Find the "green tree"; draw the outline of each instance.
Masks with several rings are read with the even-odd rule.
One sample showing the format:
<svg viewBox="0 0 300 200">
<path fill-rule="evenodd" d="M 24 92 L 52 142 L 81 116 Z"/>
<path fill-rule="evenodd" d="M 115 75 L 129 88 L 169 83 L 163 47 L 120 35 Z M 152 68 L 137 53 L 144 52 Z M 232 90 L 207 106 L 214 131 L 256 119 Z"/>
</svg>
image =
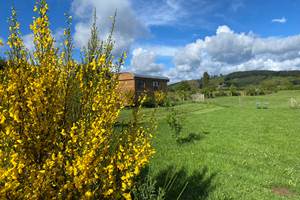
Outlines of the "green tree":
<svg viewBox="0 0 300 200">
<path fill-rule="evenodd" d="M 232 84 L 229 89 L 230 93 L 230 96 L 237 96 L 237 90 L 236 86 L 235 86 Z"/>
<path fill-rule="evenodd" d="M 202 88 L 204 88 L 208 87 L 210 78 L 209 74 L 206 72 L 203 73 L 202 82 Z"/>
<path fill-rule="evenodd" d="M 191 86 L 190 85 L 187 81 L 183 81 L 178 87 L 177 90 L 184 91 L 190 91 L 191 90 Z"/>
</svg>

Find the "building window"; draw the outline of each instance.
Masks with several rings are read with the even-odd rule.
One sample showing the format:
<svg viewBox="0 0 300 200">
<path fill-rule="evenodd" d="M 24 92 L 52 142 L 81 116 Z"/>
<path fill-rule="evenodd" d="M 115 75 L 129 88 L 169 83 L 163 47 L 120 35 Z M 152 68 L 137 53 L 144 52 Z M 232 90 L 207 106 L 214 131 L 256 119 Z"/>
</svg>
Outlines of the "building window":
<svg viewBox="0 0 300 200">
<path fill-rule="evenodd" d="M 154 90 L 158 90 L 159 88 L 159 82 L 157 81 L 153 81 L 153 88 Z"/>
<path fill-rule="evenodd" d="M 145 88 L 145 81 L 141 80 L 137 80 L 137 89 L 140 90 L 144 90 Z"/>
</svg>

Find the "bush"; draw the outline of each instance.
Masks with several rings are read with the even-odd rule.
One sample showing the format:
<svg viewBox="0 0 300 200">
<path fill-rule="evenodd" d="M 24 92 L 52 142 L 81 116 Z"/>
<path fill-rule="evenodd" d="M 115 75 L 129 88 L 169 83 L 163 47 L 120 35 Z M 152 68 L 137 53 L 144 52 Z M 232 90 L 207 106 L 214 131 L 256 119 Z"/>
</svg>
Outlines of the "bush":
<svg viewBox="0 0 300 200">
<path fill-rule="evenodd" d="M 136 186 L 133 189 L 133 199 L 136 200 L 164 200 L 165 198 L 165 189 L 157 186 L 157 182 L 148 174 L 144 177 L 138 177 L 140 178 L 137 182 Z"/>
<path fill-rule="evenodd" d="M 214 87 L 205 87 L 207 88 L 203 88 L 201 92 L 205 95 L 205 98 L 213 98 L 214 97 L 214 93 L 215 89 Z"/>
<path fill-rule="evenodd" d="M 130 107 L 134 106 L 137 100 L 136 99 L 135 92 L 133 91 L 126 91 L 128 92 L 123 92 L 121 93 L 122 97 L 124 100 L 125 107 L 126 106 Z"/>
<path fill-rule="evenodd" d="M 174 92 L 168 92 L 168 94 L 167 94 L 165 102 L 166 106 L 171 107 L 169 106 L 179 105 L 185 102 L 185 101 L 190 99 L 190 94 L 189 96 L 188 92 L 181 91 L 178 91 Z"/>
<path fill-rule="evenodd" d="M 215 94 L 215 98 L 216 97 L 228 96 L 226 92 L 222 89 L 220 89 L 216 92 L 215 92 L 214 96 Z"/>
<path fill-rule="evenodd" d="M 145 95 L 145 100 L 144 100 L 142 105 L 145 107 L 152 108 L 154 108 L 156 105 L 155 97 L 152 95 Z"/>
<path fill-rule="evenodd" d="M 168 97 L 166 97 L 164 106 L 168 107 L 172 107 L 175 106 L 176 102 L 169 97 L 169 95 L 166 96 Z"/>
<path fill-rule="evenodd" d="M 78 64 L 70 57 L 73 48 L 70 30 L 70 17 L 67 18 L 68 24 L 65 34 L 64 50 L 58 56 L 58 50 L 54 46 L 54 40 L 51 34 L 47 13 L 48 6 L 45 0 L 40 0 L 34 9 L 38 14 L 31 26 L 33 32 L 35 49 L 32 59 L 28 60 L 29 54 L 25 49 L 19 30 L 19 24 L 16 18 L 16 12 L 12 8 L 12 16 L 10 20 L 10 35 L 8 42 L 10 47 L 8 65 L 4 70 L 0 85 L 0 199 L 131 199 L 130 192 L 134 185 L 134 178 L 147 163 L 153 152 L 150 143 L 152 129 L 141 127 L 139 120 L 139 109 L 135 109 L 133 121 L 129 123 L 127 128 L 116 131 L 115 126 L 123 105 L 118 92 L 118 78 L 116 73 L 124 61 L 123 56 L 117 65 L 113 64 L 111 52 L 113 48 L 113 42 L 109 39 L 105 43 L 99 42 L 96 23 L 92 28 L 89 45 L 85 53 L 85 59 L 83 63 Z"/>
<path fill-rule="evenodd" d="M 184 120 L 180 117 L 178 112 L 174 109 L 170 109 L 170 111 L 167 117 L 167 122 L 169 126 L 173 132 L 173 136 L 177 139 L 180 137 L 183 127 L 182 121 Z"/>
<path fill-rule="evenodd" d="M 161 91 L 155 91 L 154 94 L 154 98 L 156 106 L 161 106 L 165 105 L 166 101 L 166 96 L 167 96 L 165 92 Z"/>
<path fill-rule="evenodd" d="M 245 91 L 246 95 L 251 96 L 255 96 L 264 95 L 266 94 L 265 90 L 261 89 L 263 88 L 255 87 L 247 87 Z"/>
</svg>

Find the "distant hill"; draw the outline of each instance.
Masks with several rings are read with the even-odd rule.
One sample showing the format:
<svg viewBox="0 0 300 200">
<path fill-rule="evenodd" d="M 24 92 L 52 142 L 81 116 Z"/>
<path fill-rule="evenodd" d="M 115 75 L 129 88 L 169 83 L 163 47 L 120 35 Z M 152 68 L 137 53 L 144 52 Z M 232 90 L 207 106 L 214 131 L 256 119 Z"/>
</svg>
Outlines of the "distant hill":
<svg viewBox="0 0 300 200">
<path fill-rule="evenodd" d="M 278 89 L 300 89 L 300 70 L 290 71 L 280 71 L 258 70 L 250 71 L 234 72 L 227 75 L 219 76 L 214 76 L 210 78 L 210 86 L 216 88 L 221 86 L 226 89 L 233 85 L 239 89 L 243 89 L 249 87 L 259 87 L 268 88 L 275 87 Z M 168 85 L 170 90 L 196 90 L 202 87 L 202 80 L 188 80 Z"/>
</svg>

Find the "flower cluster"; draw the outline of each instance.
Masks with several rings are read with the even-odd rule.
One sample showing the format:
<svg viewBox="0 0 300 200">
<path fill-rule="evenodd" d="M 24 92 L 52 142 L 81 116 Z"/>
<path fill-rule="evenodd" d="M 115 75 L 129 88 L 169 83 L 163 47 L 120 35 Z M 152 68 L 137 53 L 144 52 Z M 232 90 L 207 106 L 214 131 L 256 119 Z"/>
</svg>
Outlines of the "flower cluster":
<svg viewBox="0 0 300 200">
<path fill-rule="evenodd" d="M 101 46 L 104 50 L 90 62 L 80 64 L 71 59 L 72 43 L 69 28 L 65 32 L 65 46 L 63 51 L 58 55 L 59 50 L 54 46 L 54 40 L 49 27 L 48 6 L 45 0 L 39 0 L 33 10 L 39 15 L 34 20 L 31 26 L 33 32 L 35 49 L 31 58 L 24 46 L 20 33 L 15 10 L 12 10 L 12 17 L 10 21 L 10 35 L 8 41 L 11 50 L 9 54 L 8 66 L 3 70 L 0 86 L 0 199 L 131 199 L 130 192 L 134 184 L 134 178 L 147 163 L 154 152 L 150 144 L 152 128 L 142 128 L 136 120 L 129 124 L 128 128 L 120 130 L 116 128 L 116 123 L 123 105 L 118 92 L 118 81 L 117 70 L 119 66 L 123 64 L 124 56 L 117 63 L 113 63 L 111 42 Z"/>
<path fill-rule="evenodd" d="M 23 43 L 22 38 L 21 40 L 20 26 L 19 22 L 17 20 L 17 14 L 15 9 L 13 7 L 11 11 L 11 16 L 9 20 L 9 28 L 10 34 L 8 38 L 8 42 L 7 43 L 10 48 L 9 54 L 8 52 L 10 62 L 14 62 L 15 67 L 16 66 L 20 64 L 20 62 L 25 62 L 22 59 L 26 58 L 26 52 Z"/>
<path fill-rule="evenodd" d="M 166 98 L 166 94 L 164 92 L 160 91 L 155 91 L 154 94 L 154 98 L 157 105 L 163 105 L 165 102 Z"/>
</svg>

